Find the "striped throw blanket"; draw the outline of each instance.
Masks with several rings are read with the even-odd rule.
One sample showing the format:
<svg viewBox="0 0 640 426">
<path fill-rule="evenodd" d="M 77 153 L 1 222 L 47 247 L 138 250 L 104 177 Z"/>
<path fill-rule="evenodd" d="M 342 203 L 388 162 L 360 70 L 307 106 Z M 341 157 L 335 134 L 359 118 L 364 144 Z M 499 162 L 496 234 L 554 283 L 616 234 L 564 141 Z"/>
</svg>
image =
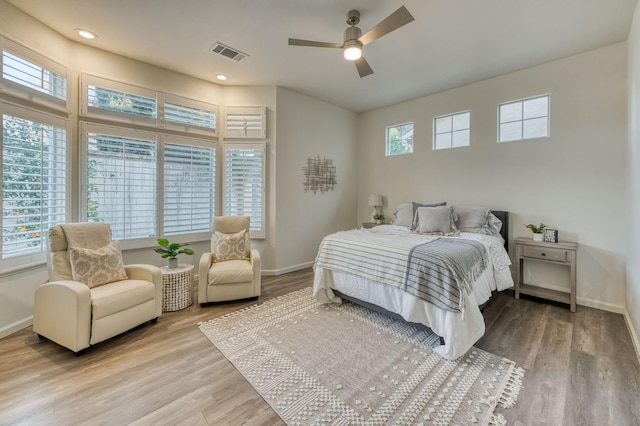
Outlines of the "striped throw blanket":
<svg viewBox="0 0 640 426">
<path fill-rule="evenodd" d="M 413 247 L 409 254 L 405 280 L 405 291 L 410 293 L 443 309 L 456 312 L 462 312 L 464 304 L 464 295 L 472 291 L 471 285 L 478 279 L 487 266 L 488 254 L 483 244 L 473 240 L 442 238 Z"/>
<path fill-rule="evenodd" d="M 322 241 L 316 259 L 314 267 L 347 272 L 362 277 L 399 288 L 410 293 L 443 309 L 456 312 L 463 312 L 464 294 L 471 291 L 471 285 L 482 273 L 489 263 L 487 252 L 483 244 L 475 241 L 458 238 L 445 238 L 401 232 L 373 232 L 369 230 L 351 230 L 328 235 Z M 434 248 L 433 255 L 429 255 L 430 247 Z"/>
</svg>

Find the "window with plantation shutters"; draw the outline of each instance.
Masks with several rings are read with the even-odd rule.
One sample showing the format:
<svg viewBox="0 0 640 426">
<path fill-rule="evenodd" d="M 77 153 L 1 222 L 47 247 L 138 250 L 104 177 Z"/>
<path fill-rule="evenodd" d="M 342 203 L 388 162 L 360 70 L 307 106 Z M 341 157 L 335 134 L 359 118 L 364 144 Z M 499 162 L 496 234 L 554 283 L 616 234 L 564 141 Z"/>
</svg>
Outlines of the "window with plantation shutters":
<svg viewBox="0 0 640 426">
<path fill-rule="evenodd" d="M 140 132 L 102 126 L 84 124 L 84 135 L 86 139 L 86 178 L 84 194 L 84 220 L 91 222 L 105 222 L 110 224 L 114 239 L 130 239 L 156 237 L 156 193 L 157 147 L 156 136 L 152 133 Z"/>
<path fill-rule="evenodd" d="M 81 106 L 81 114 L 86 116 L 145 125 L 157 125 L 158 109 L 157 92 L 148 89 L 87 75 L 82 75 L 81 82 L 82 101 Z"/>
<path fill-rule="evenodd" d="M 202 232 L 209 233 L 212 219 L 215 215 L 216 183 L 216 148 L 210 143 L 206 144 L 186 141 L 180 144 L 168 142 L 164 144 L 164 192 L 164 214 L 163 235 L 172 235 L 196 232 Z"/>
<path fill-rule="evenodd" d="M 226 142 L 224 146 L 224 215 L 245 215 L 250 216 L 250 228 L 252 238 L 264 238 L 265 208 L 265 143 L 246 144 Z"/>
<path fill-rule="evenodd" d="M 266 107 L 236 107 L 230 106 L 225 108 L 225 132 L 224 137 L 229 138 L 266 138 Z"/>
<path fill-rule="evenodd" d="M 165 127 L 183 131 L 189 133 L 193 132 L 206 134 L 217 135 L 217 126 L 218 106 L 174 95 L 164 94 L 164 117 Z"/>
<path fill-rule="evenodd" d="M 63 119 L 34 111 L 8 105 L 0 104 L 0 111 L 2 119 L 2 137 L 0 141 L 2 148 L 2 214 L 0 221 L 2 232 L 2 244 L 0 248 L 2 269 L 18 266 L 44 260 L 47 230 L 52 226 L 65 222 L 68 217 L 67 135 L 68 121 Z"/>
<path fill-rule="evenodd" d="M 1 64 L 2 74 L 0 80 L 0 89 L 4 92 L 40 104 L 62 110 L 67 110 L 67 68 L 4 37 L 0 37 L 0 44 L 2 48 Z"/>
</svg>

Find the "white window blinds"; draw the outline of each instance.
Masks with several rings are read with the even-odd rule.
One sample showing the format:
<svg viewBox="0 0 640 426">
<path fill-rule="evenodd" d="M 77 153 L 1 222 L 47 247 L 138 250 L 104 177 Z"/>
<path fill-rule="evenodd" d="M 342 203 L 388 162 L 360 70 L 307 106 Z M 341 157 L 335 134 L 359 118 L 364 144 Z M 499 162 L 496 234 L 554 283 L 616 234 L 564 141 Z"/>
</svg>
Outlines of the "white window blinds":
<svg viewBox="0 0 640 426">
<path fill-rule="evenodd" d="M 193 131 L 200 133 L 217 136 L 217 125 L 218 109 L 217 105 L 207 103 L 169 94 L 164 94 L 163 113 L 165 127 L 174 129 L 190 133 Z"/>
<path fill-rule="evenodd" d="M 225 138 L 266 138 L 266 107 L 234 107 L 230 106 L 225 108 Z"/>
<path fill-rule="evenodd" d="M 147 118 L 157 118 L 157 103 L 156 99 L 93 85 L 88 85 L 87 103 L 89 107 L 128 114 L 136 115 Z"/>
<path fill-rule="evenodd" d="M 0 59 L 2 71 L 2 77 L 0 81 L 0 88 L 4 91 L 30 101 L 59 109 L 66 110 L 67 102 L 67 72 L 66 68 L 24 47 L 0 36 L 0 44 L 2 48 L 2 55 Z"/>
<path fill-rule="evenodd" d="M 90 221 L 110 223 L 114 239 L 128 239 L 152 237 L 156 236 L 156 158 L 157 146 L 154 135 L 145 136 L 143 132 L 133 135 L 115 130 L 113 131 L 89 132 L 85 135 L 87 139 L 86 172 L 86 219 Z"/>
<path fill-rule="evenodd" d="M 45 252 L 47 230 L 52 226 L 66 221 L 67 217 L 67 121 L 35 112 L 1 104 L 3 130 L 1 142 L 2 148 L 2 216 L 0 220 L 2 232 L 1 258 L 6 259 L 36 254 Z"/>
<path fill-rule="evenodd" d="M 215 215 L 216 183 L 216 150 L 214 146 L 207 147 L 184 144 L 165 143 L 164 148 L 164 220 L 163 235 L 169 235 L 182 234 L 192 232 L 209 232 L 212 219 Z"/>
<path fill-rule="evenodd" d="M 265 186 L 265 143 L 251 144 L 245 144 L 226 142 L 224 149 L 224 215 L 245 215 L 250 216 L 250 230 L 253 238 L 264 238 Z"/>
</svg>

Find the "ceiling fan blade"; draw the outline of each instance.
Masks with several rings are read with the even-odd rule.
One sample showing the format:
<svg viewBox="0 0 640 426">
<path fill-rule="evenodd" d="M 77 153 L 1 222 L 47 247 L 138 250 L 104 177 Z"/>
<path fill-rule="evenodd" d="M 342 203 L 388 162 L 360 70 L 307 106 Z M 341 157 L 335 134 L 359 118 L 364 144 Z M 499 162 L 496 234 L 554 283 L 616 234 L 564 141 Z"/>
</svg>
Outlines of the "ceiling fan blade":
<svg viewBox="0 0 640 426">
<path fill-rule="evenodd" d="M 373 74 L 373 70 L 365 59 L 362 55 L 358 60 L 354 61 L 355 64 L 360 77 L 362 78 L 367 76 L 371 74 Z"/>
<path fill-rule="evenodd" d="M 321 42 L 289 38 L 288 43 L 289 45 L 302 46 L 315 47 L 338 48 L 342 48 L 343 46 L 342 44 L 338 43 Z"/>
<path fill-rule="evenodd" d="M 358 39 L 364 46 L 379 38 L 411 22 L 415 19 L 407 9 L 405 6 L 401 6 L 401 7 L 379 23 Z"/>
</svg>

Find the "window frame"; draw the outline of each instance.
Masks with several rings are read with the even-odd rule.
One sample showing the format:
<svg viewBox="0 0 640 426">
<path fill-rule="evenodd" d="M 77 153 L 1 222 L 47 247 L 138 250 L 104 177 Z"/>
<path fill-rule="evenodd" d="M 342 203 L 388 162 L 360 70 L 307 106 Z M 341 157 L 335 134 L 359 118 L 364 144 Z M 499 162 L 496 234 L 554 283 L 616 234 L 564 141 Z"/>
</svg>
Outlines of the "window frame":
<svg viewBox="0 0 640 426">
<path fill-rule="evenodd" d="M 49 108 L 66 113 L 70 113 L 69 96 L 70 88 L 68 70 L 65 66 L 9 39 L 0 35 L 0 46 L 2 53 L 0 56 L 0 92 Z M 4 78 L 4 52 L 6 51 L 48 71 L 54 72 L 65 79 L 65 91 L 64 100 L 32 88 Z"/>
<path fill-rule="evenodd" d="M 185 97 L 168 93 L 161 93 L 159 97 L 159 111 L 161 125 L 163 128 L 175 130 L 190 134 L 199 134 L 217 137 L 219 133 L 220 121 L 219 106 L 214 104 Z M 174 122 L 166 119 L 165 111 L 167 102 L 180 105 L 187 107 L 208 111 L 214 113 L 215 129 L 181 123 Z"/>
<path fill-rule="evenodd" d="M 551 106 L 550 93 L 543 93 L 545 94 L 536 95 L 524 98 L 499 103 L 497 107 L 497 143 L 502 143 L 515 142 L 536 139 L 542 139 L 551 137 L 551 125 L 550 118 Z M 542 116 L 524 119 L 524 104 L 526 101 L 543 98 L 547 97 L 547 112 L 546 116 Z M 524 137 L 524 122 L 528 120 L 538 119 L 543 117 L 547 119 L 547 131 L 545 136 Z M 501 119 L 501 107 L 507 105 L 516 104 L 521 103 L 521 120 L 514 120 L 502 123 Z M 502 133 L 501 130 L 501 124 L 515 123 L 520 121 L 521 125 L 521 138 L 517 139 L 501 140 Z"/>
<path fill-rule="evenodd" d="M 470 110 L 462 111 L 433 117 L 432 124 L 433 129 L 432 136 L 432 151 L 439 151 L 449 149 L 465 148 L 470 146 L 471 138 L 471 134 L 470 130 L 471 126 L 471 115 Z M 453 123 L 454 117 L 458 116 L 467 114 L 469 118 L 469 124 L 467 128 L 465 128 L 454 130 L 453 127 Z M 468 139 L 466 145 L 457 146 L 453 146 L 453 133 L 464 131 L 468 131 Z M 437 133 L 436 121 L 445 118 L 450 118 L 452 122 L 451 130 L 443 132 Z M 451 136 L 450 144 L 448 147 L 436 148 L 436 140 L 437 136 L 444 134 L 450 134 Z"/>
<path fill-rule="evenodd" d="M 409 155 L 414 153 L 415 128 L 415 125 L 413 121 L 406 122 L 388 126 L 385 127 L 385 157 L 394 157 L 404 155 Z M 411 140 L 411 151 L 409 152 L 393 154 L 390 153 L 390 148 L 389 133 L 390 129 L 394 128 L 398 128 L 403 126 L 411 124 L 412 134 L 413 136 Z"/>
<path fill-rule="evenodd" d="M 60 128 L 65 129 L 65 194 L 66 204 L 64 213 L 65 217 L 64 221 L 69 221 L 71 217 L 71 206 L 72 194 L 71 185 L 72 177 L 69 166 L 71 162 L 71 137 L 72 127 L 71 122 L 68 118 L 55 115 L 32 108 L 16 105 L 6 102 L 0 101 L 0 121 L 5 114 L 15 116 L 26 120 L 33 121 Z M 2 243 L 0 243 L 0 268 L 4 272 L 16 270 L 35 265 L 46 263 L 48 246 L 45 235 L 43 243 L 38 251 L 6 259 L 2 259 Z M 0 182 L 0 199 L 4 199 L 3 178 Z M 4 129 L 0 136 L 0 147 L 3 147 Z M 3 149 L 0 149 L 0 164 L 3 164 Z M 46 235 L 48 228 L 41 229 L 41 233 Z M 2 229 L 3 219 L 4 218 L 0 217 L 0 229 Z"/>
<path fill-rule="evenodd" d="M 266 141 L 254 142 L 250 142 L 224 141 L 221 159 L 222 163 L 222 177 L 221 210 L 223 215 L 228 215 L 227 206 L 227 197 L 226 193 L 227 183 L 227 153 L 228 149 L 232 149 L 241 150 L 245 149 L 250 150 L 262 150 L 262 159 L 261 182 L 262 180 L 261 193 L 262 200 L 261 207 L 261 218 L 260 229 L 256 230 L 250 230 L 250 235 L 251 239 L 266 239 L 266 205 L 267 201 L 266 194 L 267 185 L 266 178 L 267 159 Z"/>
</svg>

